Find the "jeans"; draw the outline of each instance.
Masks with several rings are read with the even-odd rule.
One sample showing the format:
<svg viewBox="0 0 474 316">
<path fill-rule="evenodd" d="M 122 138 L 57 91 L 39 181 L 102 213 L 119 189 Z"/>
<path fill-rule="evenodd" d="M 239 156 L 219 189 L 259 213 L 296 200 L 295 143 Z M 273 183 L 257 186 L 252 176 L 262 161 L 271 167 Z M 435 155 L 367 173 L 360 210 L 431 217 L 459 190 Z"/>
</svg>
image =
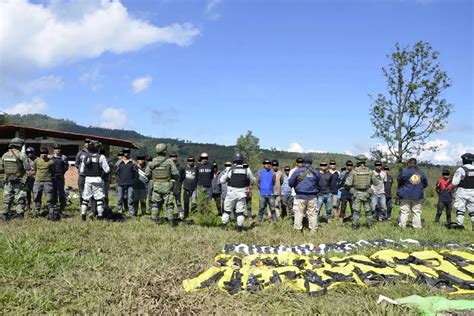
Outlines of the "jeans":
<svg viewBox="0 0 474 316">
<path fill-rule="evenodd" d="M 190 190 L 184 189 L 183 199 L 184 205 L 184 215 L 185 219 L 188 215 L 189 217 L 190 210 L 189 206 L 191 202 L 191 212 L 195 212 L 194 211 L 196 208 L 196 202 L 197 190 Z"/>
<path fill-rule="evenodd" d="M 350 215 L 352 215 L 353 209 L 353 200 L 352 195 L 345 192 L 341 195 L 340 205 L 341 209 L 341 214 L 339 215 L 343 218 L 347 217 L 346 216 L 346 213 L 347 203 L 349 203 L 350 213 Z"/>
<path fill-rule="evenodd" d="M 282 209 L 281 216 L 282 218 L 286 216 L 294 217 L 293 210 L 293 197 L 290 193 L 289 195 L 281 195 L 281 205 Z"/>
<path fill-rule="evenodd" d="M 386 197 L 386 201 L 387 215 L 387 219 L 390 219 L 392 215 L 392 207 L 393 203 L 392 201 L 392 197 L 390 196 L 391 197 Z"/>
<path fill-rule="evenodd" d="M 436 212 L 435 222 L 439 222 L 439 221 L 444 209 L 446 208 L 446 219 L 448 224 L 451 223 L 452 202 L 444 202 L 440 200 L 438 202 L 437 214 Z"/>
<path fill-rule="evenodd" d="M 371 198 L 371 206 L 372 210 L 376 212 L 375 216 L 376 220 L 377 218 L 381 218 L 383 219 L 387 218 L 386 209 L 387 209 L 386 204 L 385 193 L 380 193 L 382 194 L 373 194 Z"/>
<path fill-rule="evenodd" d="M 326 207 L 326 217 L 327 219 L 331 219 L 332 217 L 332 195 L 330 192 L 328 193 L 318 195 L 317 200 L 317 209 L 319 214 L 321 214 L 322 206 L 324 203 Z"/>
<path fill-rule="evenodd" d="M 61 212 L 64 211 L 66 204 L 66 199 L 64 187 L 65 185 L 65 180 L 63 175 L 61 176 L 55 176 L 53 179 L 53 197 L 54 203 L 58 203 L 59 201 L 59 209 Z"/>
<path fill-rule="evenodd" d="M 130 215 L 136 215 L 135 209 L 134 198 L 134 193 L 133 186 L 129 185 L 117 185 L 117 196 L 118 194 L 117 211 L 120 213 L 124 212 L 123 211 L 123 206 L 125 196 L 127 199 L 128 206 L 130 211 Z"/>
<path fill-rule="evenodd" d="M 260 196 L 259 203 L 259 211 L 258 216 L 260 220 L 263 219 L 265 212 L 266 207 L 268 206 L 272 215 L 273 220 L 277 220 L 277 216 L 275 210 L 275 197 L 273 196 Z"/>
<path fill-rule="evenodd" d="M 202 188 L 205 192 L 206 195 L 209 201 L 210 200 L 212 199 L 213 192 L 212 187 L 207 187 L 199 186 L 198 189 L 199 191 L 199 188 Z"/>
</svg>

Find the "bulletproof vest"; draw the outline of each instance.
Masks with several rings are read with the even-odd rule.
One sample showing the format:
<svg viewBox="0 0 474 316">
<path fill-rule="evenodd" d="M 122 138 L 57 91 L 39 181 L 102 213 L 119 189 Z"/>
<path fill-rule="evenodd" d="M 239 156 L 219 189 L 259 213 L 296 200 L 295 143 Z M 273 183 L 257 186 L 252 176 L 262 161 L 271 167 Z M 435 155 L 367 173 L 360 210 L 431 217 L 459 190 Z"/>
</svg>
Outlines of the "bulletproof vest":
<svg viewBox="0 0 474 316">
<path fill-rule="evenodd" d="M 365 167 L 358 167 L 353 170 L 354 174 L 354 176 L 353 187 L 358 190 L 365 190 L 369 188 L 371 183 L 371 170 Z"/>
<path fill-rule="evenodd" d="M 54 156 L 52 158 L 54 165 L 54 174 L 57 175 L 63 175 L 65 172 L 65 163 L 61 156 L 58 157 Z"/>
<path fill-rule="evenodd" d="M 230 187 L 239 188 L 243 188 L 248 186 L 249 180 L 247 174 L 247 169 L 246 169 L 241 166 L 233 166 L 231 170 L 232 173 L 230 178 L 228 182 L 228 186 Z"/>
<path fill-rule="evenodd" d="M 101 157 L 97 154 L 91 154 L 90 157 L 90 163 L 86 163 L 85 165 L 84 176 L 97 177 L 102 175 L 99 159 Z"/>
<path fill-rule="evenodd" d="M 152 171 L 152 178 L 154 181 L 161 182 L 166 182 L 171 180 L 171 171 L 169 167 L 169 165 L 165 164 L 166 158 L 163 158 L 154 168 Z"/>
<path fill-rule="evenodd" d="M 20 156 L 20 152 L 16 153 L 14 154 L 11 150 L 3 157 L 4 167 L 4 171 L 6 176 L 10 176 L 13 175 L 18 176 L 22 176 L 24 173 L 24 169 L 21 160 L 14 155 Z"/>
<path fill-rule="evenodd" d="M 467 189 L 474 189 L 474 169 L 469 169 L 465 167 L 461 167 L 464 169 L 465 173 L 465 177 L 459 182 L 458 187 L 464 188 Z"/>
</svg>

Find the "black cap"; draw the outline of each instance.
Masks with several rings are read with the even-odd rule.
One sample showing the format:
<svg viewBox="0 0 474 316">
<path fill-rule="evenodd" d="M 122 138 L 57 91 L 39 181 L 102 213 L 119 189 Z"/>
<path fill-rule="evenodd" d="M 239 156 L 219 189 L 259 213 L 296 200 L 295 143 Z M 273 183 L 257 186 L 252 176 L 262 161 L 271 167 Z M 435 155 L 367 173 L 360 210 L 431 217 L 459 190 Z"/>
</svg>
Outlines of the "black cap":
<svg viewBox="0 0 474 316">
<path fill-rule="evenodd" d="M 176 158 L 179 156 L 175 153 L 172 153 L 168 156 L 171 158 Z"/>
<path fill-rule="evenodd" d="M 382 166 L 383 165 L 381 161 L 375 161 L 374 165 L 377 166 Z"/>
<path fill-rule="evenodd" d="M 288 166 L 285 166 L 284 169 L 284 171 L 289 171 L 292 169 Z"/>
<path fill-rule="evenodd" d="M 263 162 L 264 166 L 266 164 L 271 164 L 271 161 L 267 159 L 263 160 Z"/>
<path fill-rule="evenodd" d="M 336 162 L 333 160 L 332 159 L 329 163 L 329 165 L 336 165 Z"/>
<path fill-rule="evenodd" d="M 54 149 L 61 149 L 61 145 L 59 144 L 55 144 L 54 147 Z"/>
<path fill-rule="evenodd" d="M 444 169 L 442 172 L 442 174 L 443 176 L 448 175 L 449 176 L 450 175 L 450 171 L 448 169 Z"/>
<path fill-rule="evenodd" d="M 347 160 L 345 165 L 348 166 L 353 166 L 353 162 L 351 160 Z"/>
<path fill-rule="evenodd" d="M 462 155 L 461 158 L 463 161 L 470 162 L 472 163 L 474 160 L 474 154 L 470 153 L 466 153 Z"/>
<path fill-rule="evenodd" d="M 278 160 L 272 160 L 272 166 L 279 166 L 279 164 Z"/>
<path fill-rule="evenodd" d="M 299 156 L 296 160 L 296 163 L 304 163 L 304 159 L 300 157 Z"/>
<path fill-rule="evenodd" d="M 48 154 L 48 149 L 44 147 L 41 147 L 40 150 L 40 154 Z"/>
<path fill-rule="evenodd" d="M 146 157 L 143 155 L 138 155 L 136 159 L 139 160 L 146 160 Z"/>
</svg>

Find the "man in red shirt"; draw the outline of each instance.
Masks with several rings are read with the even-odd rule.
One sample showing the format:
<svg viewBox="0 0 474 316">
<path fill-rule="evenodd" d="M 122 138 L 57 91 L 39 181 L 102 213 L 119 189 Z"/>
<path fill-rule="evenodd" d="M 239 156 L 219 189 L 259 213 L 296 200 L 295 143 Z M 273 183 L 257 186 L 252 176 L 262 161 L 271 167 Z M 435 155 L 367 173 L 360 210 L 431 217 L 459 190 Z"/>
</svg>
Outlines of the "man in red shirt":
<svg viewBox="0 0 474 316">
<path fill-rule="evenodd" d="M 446 209 L 446 214 L 447 224 L 451 224 L 451 215 L 453 199 L 453 186 L 451 183 L 450 174 L 449 170 L 446 169 L 442 171 L 442 177 L 437 182 L 436 186 L 436 190 L 439 196 L 438 203 L 438 207 L 435 219 L 435 222 L 438 223 L 442 214 L 444 209 Z"/>
</svg>

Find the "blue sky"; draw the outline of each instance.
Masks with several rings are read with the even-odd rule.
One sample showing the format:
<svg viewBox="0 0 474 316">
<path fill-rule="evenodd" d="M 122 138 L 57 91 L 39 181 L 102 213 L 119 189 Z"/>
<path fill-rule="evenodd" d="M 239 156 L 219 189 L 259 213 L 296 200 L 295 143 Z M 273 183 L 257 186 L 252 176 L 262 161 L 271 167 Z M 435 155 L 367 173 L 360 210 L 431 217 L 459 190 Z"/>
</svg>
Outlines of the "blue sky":
<svg viewBox="0 0 474 316">
<path fill-rule="evenodd" d="M 431 139 L 441 147 L 439 152 L 420 157 L 435 162 L 455 162 L 464 151 L 474 150 L 473 47 L 473 5 L 471 1 L 438 1 L 434 0 L 394 1 L 233 1 L 227 0 L 179 1 L 37 1 L 1 1 L 0 55 L 0 110 L 12 113 L 44 113 L 54 117 L 71 119 L 79 124 L 138 130 L 141 134 L 231 145 L 249 129 L 260 138 L 261 146 L 300 151 L 365 152 L 379 141 L 371 138 L 372 129 L 368 115 L 371 101 L 368 95 L 383 92 L 385 87 L 381 71 L 396 43 L 412 45 L 419 40 L 428 41 L 440 54 L 440 63 L 453 80 L 453 85 L 443 96 L 456 107 L 446 129 Z"/>
</svg>

